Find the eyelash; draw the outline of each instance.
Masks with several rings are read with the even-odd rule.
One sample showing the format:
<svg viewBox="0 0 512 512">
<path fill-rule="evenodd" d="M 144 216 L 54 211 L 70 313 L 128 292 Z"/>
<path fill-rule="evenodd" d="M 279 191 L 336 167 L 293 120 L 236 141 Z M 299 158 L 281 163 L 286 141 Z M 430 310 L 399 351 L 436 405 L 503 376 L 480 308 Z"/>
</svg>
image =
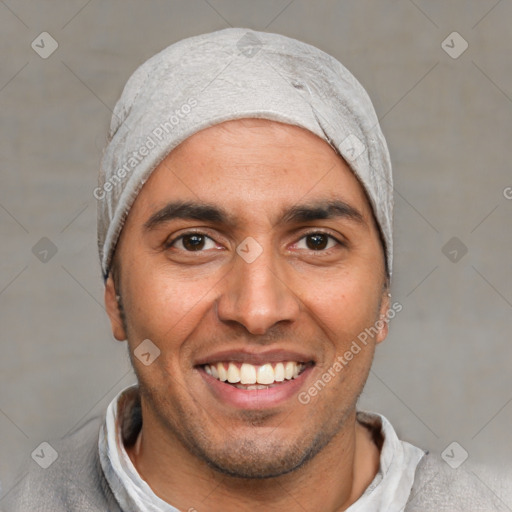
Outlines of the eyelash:
<svg viewBox="0 0 512 512">
<path fill-rule="evenodd" d="M 184 237 L 192 235 L 199 235 L 209 239 L 213 240 L 210 236 L 200 231 L 189 231 L 171 240 L 167 240 L 164 244 L 164 249 L 171 249 L 175 242 L 183 239 Z M 329 233 L 324 231 L 318 230 L 313 230 L 302 235 L 299 241 L 312 235 L 317 235 L 319 234 L 327 236 L 331 240 L 336 241 L 337 246 L 346 247 L 346 244 L 342 242 L 335 237 Z M 327 249 L 322 249 L 316 250 L 310 249 L 309 252 L 316 253 L 326 253 L 330 251 L 336 247 L 331 247 Z M 179 249 L 189 253 L 196 253 L 206 252 L 202 249 L 197 251 L 188 251 L 185 249 Z"/>
</svg>

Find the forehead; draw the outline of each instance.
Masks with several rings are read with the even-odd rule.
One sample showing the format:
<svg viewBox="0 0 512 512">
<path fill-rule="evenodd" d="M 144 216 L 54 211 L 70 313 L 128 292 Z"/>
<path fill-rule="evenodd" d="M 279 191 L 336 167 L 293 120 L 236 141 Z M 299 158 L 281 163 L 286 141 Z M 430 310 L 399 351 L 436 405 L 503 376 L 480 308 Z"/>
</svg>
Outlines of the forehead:
<svg viewBox="0 0 512 512">
<path fill-rule="evenodd" d="M 196 203 L 217 204 L 224 210 L 230 210 L 233 216 L 244 217 L 248 219 L 267 214 L 270 218 L 274 213 L 284 213 L 282 206 L 340 200 L 358 210 L 366 220 L 371 216 L 371 209 L 363 188 L 344 160 L 323 140 L 314 134 L 300 127 L 262 119 L 242 119 L 219 124 L 198 132 L 190 137 L 168 155 L 152 174 L 140 192 L 132 208 L 134 214 L 154 213 L 170 201 L 188 201 Z"/>
</svg>

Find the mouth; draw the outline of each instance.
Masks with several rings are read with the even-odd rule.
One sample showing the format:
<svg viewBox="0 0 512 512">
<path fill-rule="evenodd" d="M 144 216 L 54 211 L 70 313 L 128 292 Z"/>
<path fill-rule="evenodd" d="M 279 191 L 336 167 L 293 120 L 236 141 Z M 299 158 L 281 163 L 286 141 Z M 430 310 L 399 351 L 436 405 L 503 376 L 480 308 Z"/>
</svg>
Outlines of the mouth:
<svg viewBox="0 0 512 512">
<path fill-rule="evenodd" d="M 268 389 L 297 378 L 303 373 L 307 366 L 312 366 L 312 362 L 306 363 L 294 361 L 272 362 L 268 362 L 261 365 L 255 365 L 245 362 L 243 363 L 230 361 L 220 362 L 202 365 L 206 374 L 221 382 L 232 385 L 238 389 L 247 390 L 247 391 L 256 390 Z"/>
<path fill-rule="evenodd" d="M 202 378 L 210 395 L 223 405 L 239 409 L 262 410 L 285 406 L 288 403 L 293 404 L 292 400 L 306 384 L 307 380 L 315 365 L 314 361 L 306 357 L 300 360 L 298 354 L 287 353 L 259 355 L 242 353 L 237 356 L 233 353 L 201 361 L 195 367 Z"/>
</svg>

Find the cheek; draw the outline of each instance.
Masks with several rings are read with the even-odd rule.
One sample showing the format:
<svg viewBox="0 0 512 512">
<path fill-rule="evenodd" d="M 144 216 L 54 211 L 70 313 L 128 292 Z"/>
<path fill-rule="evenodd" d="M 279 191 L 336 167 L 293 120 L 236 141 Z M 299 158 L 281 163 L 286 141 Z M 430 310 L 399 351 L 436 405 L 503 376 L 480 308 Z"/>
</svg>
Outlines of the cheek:
<svg viewBox="0 0 512 512">
<path fill-rule="evenodd" d="M 362 278 L 352 273 L 343 273 L 338 276 L 334 273 L 329 276 L 317 281 L 314 293 L 310 288 L 304 292 L 303 301 L 319 320 L 327 326 L 329 336 L 335 336 L 340 343 L 347 343 L 348 338 L 355 338 L 378 319 L 378 310 L 380 295 L 376 286 L 367 278 Z"/>
<path fill-rule="evenodd" d="M 153 265 L 145 271 L 131 272 L 126 280 L 125 293 L 125 306 L 128 323 L 135 339 L 129 340 L 134 344 L 149 337 L 161 350 L 178 350 L 181 344 L 199 323 L 210 307 L 213 299 L 215 279 L 204 277 L 200 279 L 181 278 L 175 271 L 171 276 L 169 270 L 162 269 L 157 265 Z"/>
</svg>

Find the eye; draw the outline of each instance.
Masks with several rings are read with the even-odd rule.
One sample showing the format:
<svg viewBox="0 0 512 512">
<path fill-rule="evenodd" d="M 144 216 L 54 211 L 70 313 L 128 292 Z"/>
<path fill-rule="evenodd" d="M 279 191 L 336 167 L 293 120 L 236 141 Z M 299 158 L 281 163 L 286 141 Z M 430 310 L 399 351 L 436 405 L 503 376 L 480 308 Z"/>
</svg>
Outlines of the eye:
<svg viewBox="0 0 512 512">
<path fill-rule="evenodd" d="M 332 236 L 323 232 L 313 232 L 307 234 L 301 238 L 301 240 L 297 243 L 297 247 L 303 249 L 303 248 L 314 251 L 323 251 L 328 250 L 338 245 L 344 245 Z M 306 247 L 299 247 L 303 239 L 304 240 Z"/>
<path fill-rule="evenodd" d="M 174 247 L 180 250 L 184 250 L 188 252 L 198 252 L 204 249 L 212 249 L 216 247 L 215 243 L 211 238 L 204 234 L 195 232 L 186 233 L 172 240 L 168 240 L 165 244 L 165 248 L 169 248 Z M 208 242 L 211 244 L 208 248 Z"/>
</svg>

